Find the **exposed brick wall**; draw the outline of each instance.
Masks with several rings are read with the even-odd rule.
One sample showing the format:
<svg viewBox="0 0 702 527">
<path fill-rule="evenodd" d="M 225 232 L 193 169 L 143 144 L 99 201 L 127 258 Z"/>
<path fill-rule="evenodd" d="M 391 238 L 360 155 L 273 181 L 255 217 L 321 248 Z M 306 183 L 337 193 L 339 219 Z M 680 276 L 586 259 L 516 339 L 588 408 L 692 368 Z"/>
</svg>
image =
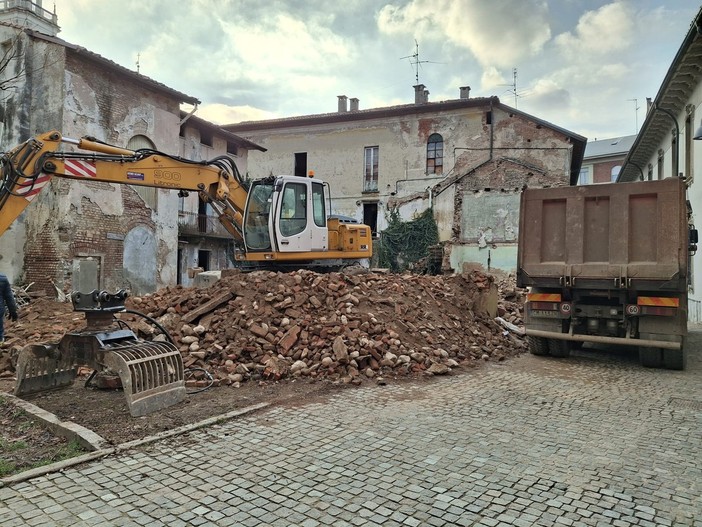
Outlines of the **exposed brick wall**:
<svg viewBox="0 0 702 527">
<path fill-rule="evenodd" d="M 618 165 L 621 166 L 623 162 L 622 160 L 615 160 L 613 161 L 608 161 L 596 163 L 593 164 L 593 183 L 609 183 L 611 180 L 611 172 L 612 168 Z"/>
</svg>

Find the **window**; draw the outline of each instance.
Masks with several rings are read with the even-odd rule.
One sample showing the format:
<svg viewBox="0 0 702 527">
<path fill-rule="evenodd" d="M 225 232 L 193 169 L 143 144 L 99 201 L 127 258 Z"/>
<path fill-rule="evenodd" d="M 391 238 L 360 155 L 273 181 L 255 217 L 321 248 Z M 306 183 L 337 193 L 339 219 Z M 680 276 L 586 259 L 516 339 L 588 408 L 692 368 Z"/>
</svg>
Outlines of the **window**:
<svg viewBox="0 0 702 527">
<path fill-rule="evenodd" d="M 238 154 L 238 149 L 236 144 L 232 142 L 228 141 L 227 140 L 226 147 L 226 153 L 235 156 L 239 155 Z"/>
<path fill-rule="evenodd" d="M 213 146 L 213 135 L 212 131 L 200 130 L 200 143 L 203 145 L 211 147 Z"/>
<path fill-rule="evenodd" d="M 312 194 L 313 216 L 315 226 L 322 227 L 326 226 L 326 217 L 323 184 L 317 183 L 312 183 Z"/>
<path fill-rule="evenodd" d="M 363 192 L 378 192 L 378 176 L 379 154 L 379 146 L 365 147 L 365 167 Z"/>
<path fill-rule="evenodd" d="M 579 172 L 578 184 L 582 185 L 586 185 L 591 183 L 590 170 L 591 166 L 584 166 L 586 167 L 581 167 L 580 174 Z"/>
<path fill-rule="evenodd" d="M 616 182 L 618 176 L 621 169 L 621 165 L 617 165 L 613 167 L 612 168 L 610 174 L 610 181 L 612 182 Z"/>
<path fill-rule="evenodd" d="M 287 183 L 283 191 L 280 222 L 280 231 L 283 236 L 293 236 L 301 233 L 305 230 L 307 222 L 307 185 L 304 183 Z"/>
<path fill-rule="evenodd" d="M 295 158 L 294 175 L 296 176 L 305 177 L 307 174 L 307 152 L 302 152 L 300 153 L 295 153 Z"/>
<path fill-rule="evenodd" d="M 443 137 L 439 134 L 435 133 L 430 135 L 427 144 L 427 165 L 426 174 L 443 174 Z"/>
</svg>

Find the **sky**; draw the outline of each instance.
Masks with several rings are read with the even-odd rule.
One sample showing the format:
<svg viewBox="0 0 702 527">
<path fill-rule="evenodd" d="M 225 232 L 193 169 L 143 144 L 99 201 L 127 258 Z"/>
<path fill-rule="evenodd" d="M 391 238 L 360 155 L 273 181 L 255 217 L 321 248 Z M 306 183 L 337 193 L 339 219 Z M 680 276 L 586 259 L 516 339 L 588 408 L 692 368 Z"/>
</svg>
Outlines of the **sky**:
<svg viewBox="0 0 702 527">
<path fill-rule="evenodd" d="M 645 118 L 646 97 L 654 97 L 700 6 L 697 0 L 349 0 L 97 0 L 43 0 L 45 10 L 55 7 L 61 32 L 57 36 L 202 101 L 195 115 L 217 124 L 336 112 L 338 95 L 358 98 L 360 110 L 414 102 L 416 78 L 429 92 L 429 101 L 458 99 L 460 86 L 471 86 L 470 97 L 498 96 L 504 103 L 593 140 L 635 134 Z"/>
</svg>

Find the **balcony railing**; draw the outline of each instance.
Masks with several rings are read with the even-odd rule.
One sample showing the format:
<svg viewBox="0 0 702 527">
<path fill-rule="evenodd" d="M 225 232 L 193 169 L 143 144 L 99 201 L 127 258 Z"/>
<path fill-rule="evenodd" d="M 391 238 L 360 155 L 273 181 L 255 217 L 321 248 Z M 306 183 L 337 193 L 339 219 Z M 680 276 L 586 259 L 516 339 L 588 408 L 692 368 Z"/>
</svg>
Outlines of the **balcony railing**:
<svg viewBox="0 0 702 527">
<path fill-rule="evenodd" d="M 188 212 L 179 211 L 178 222 L 179 234 L 183 235 L 221 237 L 231 237 L 230 233 L 226 230 L 217 217 Z"/>
</svg>

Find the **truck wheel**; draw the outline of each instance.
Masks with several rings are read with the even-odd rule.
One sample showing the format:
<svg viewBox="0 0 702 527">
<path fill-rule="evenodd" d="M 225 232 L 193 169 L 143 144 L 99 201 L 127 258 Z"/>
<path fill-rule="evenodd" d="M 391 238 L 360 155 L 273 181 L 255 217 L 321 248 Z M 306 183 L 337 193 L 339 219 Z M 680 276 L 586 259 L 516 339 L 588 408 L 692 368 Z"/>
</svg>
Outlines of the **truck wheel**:
<svg viewBox="0 0 702 527">
<path fill-rule="evenodd" d="M 529 350 L 531 354 L 540 356 L 544 356 L 549 354 L 549 349 L 547 339 L 540 337 L 527 336 L 527 341 Z"/>
<path fill-rule="evenodd" d="M 667 349 L 663 350 L 663 362 L 666 369 L 679 370 L 684 370 L 686 366 L 687 356 L 687 351 L 684 347 L 679 350 L 671 350 Z"/>
<path fill-rule="evenodd" d="M 640 363 L 643 367 L 652 368 L 661 368 L 663 365 L 663 351 L 661 348 L 651 347 L 639 347 L 639 359 Z"/>
<path fill-rule="evenodd" d="M 564 358 L 569 357 L 571 348 L 568 341 L 564 340 L 556 339 L 548 339 L 549 351 L 551 356 L 558 358 Z"/>
</svg>

